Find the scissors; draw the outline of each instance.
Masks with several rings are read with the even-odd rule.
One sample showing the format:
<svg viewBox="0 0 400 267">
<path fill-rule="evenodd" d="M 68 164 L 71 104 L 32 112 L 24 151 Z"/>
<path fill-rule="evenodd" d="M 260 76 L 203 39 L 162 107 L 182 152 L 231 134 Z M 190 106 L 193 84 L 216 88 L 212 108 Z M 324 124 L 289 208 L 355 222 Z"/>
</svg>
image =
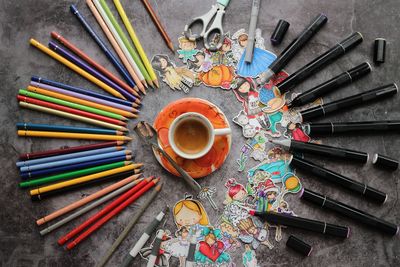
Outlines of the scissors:
<svg viewBox="0 0 400 267">
<path fill-rule="evenodd" d="M 216 4 L 212 6 L 211 10 L 205 14 L 201 16 L 194 18 L 189 24 L 185 25 L 184 31 L 185 37 L 192 41 L 195 41 L 203 38 L 205 48 L 213 52 L 217 51 L 221 48 L 223 41 L 223 37 L 224 33 L 222 27 L 222 23 L 223 17 L 225 13 L 225 9 L 231 0 L 217 0 Z M 202 31 L 199 33 L 192 33 L 191 27 L 197 23 L 202 23 Z M 209 39 L 212 33 L 218 33 L 220 37 L 216 42 L 210 42 Z M 208 25 L 212 22 L 211 26 Z"/>
</svg>

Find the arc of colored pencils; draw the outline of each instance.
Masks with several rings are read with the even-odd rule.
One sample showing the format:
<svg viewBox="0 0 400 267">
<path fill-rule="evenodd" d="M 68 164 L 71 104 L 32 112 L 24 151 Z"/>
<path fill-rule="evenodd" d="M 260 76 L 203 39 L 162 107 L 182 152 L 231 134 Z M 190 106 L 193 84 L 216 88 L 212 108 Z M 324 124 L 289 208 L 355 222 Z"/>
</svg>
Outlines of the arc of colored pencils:
<svg viewBox="0 0 400 267">
<path fill-rule="evenodd" d="M 127 171 L 136 169 L 137 168 L 135 164 L 131 164 L 129 161 L 126 166 L 113 169 L 97 173 L 84 176 L 70 180 L 53 184 L 35 189 L 30 191 L 30 195 L 35 195 L 51 191 L 62 188 L 67 187 L 78 184 L 93 180 L 95 180 L 106 176 L 116 174 Z"/>
<path fill-rule="evenodd" d="M 52 33 L 51 31 L 51 36 L 73 52 L 77 55 L 82 59 L 91 65 L 110 79 L 112 80 L 126 90 L 135 95 L 139 97 L 139 94 L 137 92 L 138 89 L 136 85 L 133 89 L 127 84 L 123 81 L 117 77 L 104 67 L 98 63 L 81 50 L 75 45 L 64 37 L 62 36 L 58 33 L 53 31 Z"/>
<path fill-rule="evenodd" d="M 109 193 L 127 184 L 136 180 L 141 175 L 133 175 L 100 190 L 90 195 L 70 204 L 47 215 L 37 220 L 36 223 L 39 226 L 51 221 L 60 216 L 78 208 L 88 203 Z"/>
<path fill-rule="evenodd" d="M 159 19 L 149 2 L 146 0 L 142 0 L 142 1 L 151 17 L 155 25 L 161 34 L 165 41 L 167 45 L 173 53 L 175 53 L 172 41 L 171 40 L 165 29 Z"/>
<path fill-rule="evenodd" d="M 132 41 L 134 44 L 141 59 L 149 74 L 151 79 L 154 83 L 157 88 L 159 88 L 159 83 L 156 75 L 153 68 L 150 63 L 146 54 L 134 30 L 132 25 L 129 20 L 121 3 L 119 0 L 113 0 L 115 6 L 124 24 L 126 29 L 130 36 Z"/>
<path fill-rule="evenodd" d="M 127 99 L 121 94 L 114 89 L 109 86 L 95 77 L 77 66 L 56 53 L 42 44 L 36 40 L 32 38 L 30 40 L 30 44 L 49 56 L 66 66 L 85 78 L 98 86 L 109 93 L 119 98 L 123 99 Z"/>
<path fill-rule="evenodd" d="M 63 100 L 57 98 L 51 97 L 45 95 L 39 94 L 22 89 L 20 91 L 19 89 L 19 94 L 24 96 L 41 100 L 53 103 L 72 108 L 77 109 L 84 111 L 89 112 L 96 114 L 123 121 L 127 121 L 128 119 L 121 115 L 114 113 L 86 106 Z"/>
<path fill-rule="evenodd" d="M 68 91 L 64 90 L 65 91 L 58 90 L 57 91 L 53 88 L 47 87 L 44 89 L 39 87 L 29 86 L 27 88 L 28 91 L 43 95 L 49 96 L 55 98 L 71 102 L 87 106 L 103 110 L 114 113 L 119 114 L 125 117 L 135 117 L 135 115 L 130 112 L 112 107 L 106 105 L 84 100 L 82 95 L 80 94 L 74 94 L 74 96 L 71 95 L 73 94 L 68 94 Z"/>
<path fill-rule="evenodd" d="M 130 62 L 130 60 L 123 49 L 119 44 L 111 31 L 108 27 L 103 18 L 92 1 L 93 0 L 87 0 L 86 2 L 89 8 L 109 41 L 118 55 L 127 70 L 134 80 L 135 80 L 136 84 L 141 92 L 145 94 L 145 89 L 143 84 L 136 71 L 133 67 Z"/>
<path fill-rule="evenodd" d="M 60 132 L 40 131 L 18 130 L 17 132 L 18 136 L 29 137 L 45 137 L 50 138 L 71 139 L 94 140 L 99 140 L 120 141 L 130 141 L 133 139 L 130 137 L 126 136 L 112 135 L 90 134 L 80 133 Z"/>
<path fill-rule="evenodd" d="M 151 86 L 154 86 L 147 71 L 135 50 L 134 50 L 124 32 L 115 18 L 106 2 L 103 0 L 93 0 L 96 6 L 96 2 L 99 2 L 101 6 L 105 12 L 110 21 L 112 25 L 108 27 L 112 27 L 114 28 L 124 44 L 128 50 L 134 61 L 138 67 L 140 72 L 141 72 L 144 77 L 146 82 Z"/>
<path fill-rule="evenodd" d="M 109 187 L 109 189 L 102 192 L 96 195 L 95 198 L 91 195 L 86 198 L 82 199 L 81 202 L 75 202 L 45 217 L 39 220 L 42 224 L 45 222 L 50 221 L 70 211 L 74 210 L 79 207 L 101 196 L 103 196 L 97 200 L 77 211 L 57 222 L 40 231 L 41 236 L 45 235 L 67 223 L 91 210 L 113 198 L 130 189 L 135 186 L 143 180 L 143 178 L 137 179 L 141 174 L 137 174 L 120 181 L 124 183 L 121 186 L 116 183 Z M 114 189 L 115 186 L 119 186 L 118 187 Z M 137 178 L 131 178 L 135 176 Z"/>
<path fill-rule="evenodd" d="M 102 127 L 123 131 L 128 131 L 128 129 L 122 126 L 109 123 L 77 115 L 68 113 L 68 112 L 61 111 L 37 105 L 24 102 L 18 102 L 21 107 L 39 111 L 50 114 L 75 120 L 84 122 L 95 125 L 104 126 Z M 121 140 L 119 139 L 105 139 L 108 140 Z"/>
</svg>

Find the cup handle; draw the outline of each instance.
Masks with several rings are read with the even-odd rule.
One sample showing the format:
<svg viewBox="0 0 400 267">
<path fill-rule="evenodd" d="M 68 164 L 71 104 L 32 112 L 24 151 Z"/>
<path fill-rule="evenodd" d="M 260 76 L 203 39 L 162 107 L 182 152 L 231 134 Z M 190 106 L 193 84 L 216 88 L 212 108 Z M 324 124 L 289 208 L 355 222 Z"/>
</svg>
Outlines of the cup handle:
<svg viewBox="0 0 400 267">
<path fill-rule="evenodd" d="M 217 136 L 227 135 L 231 134 L 231 129 L 229 128 L 225 128 L 221 129 L 214 129 L 214 135 Z"/>
</svg>

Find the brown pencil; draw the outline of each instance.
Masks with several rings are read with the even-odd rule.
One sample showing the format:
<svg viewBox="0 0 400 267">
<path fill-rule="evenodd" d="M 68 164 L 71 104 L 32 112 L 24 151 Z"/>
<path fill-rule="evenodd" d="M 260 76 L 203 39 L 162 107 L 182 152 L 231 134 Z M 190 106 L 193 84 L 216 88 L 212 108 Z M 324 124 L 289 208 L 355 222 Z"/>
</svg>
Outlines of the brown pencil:
<svg viewBox="0 0 400 267">
<path fill-rule="evenodd" d="M 164 28 L 155 12 L 150 4 L 147 0 L 142 0 L 142 1 L 150 15 L 154 23 L 159 31 L 163 37 L 167 45 L 173 53 L 174 51 L 175 53 L 174 49 L 173 44 L 165 29 Z"/>
</svg>

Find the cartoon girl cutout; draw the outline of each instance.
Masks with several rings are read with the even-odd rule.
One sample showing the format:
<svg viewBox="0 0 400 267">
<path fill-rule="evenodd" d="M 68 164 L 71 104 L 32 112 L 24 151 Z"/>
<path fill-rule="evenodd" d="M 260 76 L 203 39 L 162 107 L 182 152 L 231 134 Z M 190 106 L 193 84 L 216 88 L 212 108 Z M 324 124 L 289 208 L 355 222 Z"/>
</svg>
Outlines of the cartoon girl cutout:
<svg viewBox="0 0 400 267">
<path fill-rule="evenodd" d="M 238 227 L 240 231 L 239 239 L 246 244 L 250 244 L 255 250 L 262 244 L 266 246 L 271 249 L 273 248 L 273 245 L 268 241 L 269 233 L 267 224 L 262 223 L 258 218 L 254 217 L 248 217 L 247 219 L 240 221 Z"/>
<path fill-rule="evenodd" d="M 230 224 L 227 220 L 223 219 L 222 218 L 222 222 L 218 225 L 219 229 L 221 229 L 222 236 L 221 240 L 224 244 L 226 251 L 233 251 L 240 247 L 241 245 L 239 241 L 237 240 L 239 233 L 238 229 L 234 228 L 232 224 Z"/>
<path fill-rule="evenodd" d="M 173 214 L 175 222 L 178 228 L 186 227 L 189 232 L 189 235 L 192 236 L 200 237 L 203 228 L 209 225 L 209 221 L 208 216 L 203 206 L 199 201 L 192 199 L 192 196 L 186 196 L 186 198 L 177 202 L 173 209 Z"/>
<path fill-rule="evenodd" d="M 256 257 L 256 255 L 255 251 L 251 249 L 250 245 L 246 244 L 245 245 L 245 251 L 242 255 L 242 259 L 244 267 L 259 267 Z"/>
<path fill-rule="evenodd" d="M 301 120 L 302 119 L 297 116 L 297 112 L 296 112 L 289 111 L 284 113 L 281 122 L 282 127 L 286 128 L 286 133 L 285 131 L 284 135 L 286 138 L 293 139 L 297 141 L 310 142 L 311 138 L 306 134 L 302 127 L 301 122 L 300 124 Z"/>
<path fill-rule="evenodd" d="M 189 248 L 190 243 L 189 238 L 189 231 L 187 227 L 183 226 L 174 234 L 178 237 L 177 238 L 171 239 L 169 240 L 167 245 L 165 246 L 165 250 L 169 252 L 171 256 L 178 258 L 180 263 L 180 267 L 185 267 L 185 263 Z"/>
<path fill-rule="evenodd" d="M 202 232 L 202 236 L 204 236 L 204 240 L 200 241 L 198 249 L 195 253 L 195 259 L 196 263 L 208 265 L 211 264 L 215 264 L 215 263 L 219 265 L 228 263 L 232 260 L 229 254 L 225 252 L 225 247 L 222 241 L 220 240 L 221 236 L 221 230 L 212 228 L 213 227 L 207 227 L 209 228 L 204 228 Z"/>
<path fill-rule="evenodd" d="M 195 76 L 194 73 L 185 67 L 176 67 L 170 60 L 168 56 L 164 55 L 155 55 L 152 60 L 151 63 L 154 69 L 158 71 L 160 76 L 163 80 L 166 83 L 174 90 L 182 90 L 186 93 L 190 91 L 188 90 L 192 87 L 195 80 Z"/>
<path fill-rule="evenodd" d="M 221 47 L 218 51 L 211 53 L 211 60 L 213 65 L 216 66 L 221 65 L 230 66 L 234 67 L 236 62 L 235 60 L 231 49 L 232 47 L 232 40 L 229 38 L 225 36 Z"/>
<path fill-rule="evenodd" d="M 234 88 L 234 92 L 237 98 L 242 104 L 244 112 L 247 116 L 248 120 L 248 124 L 254 128 L 257 133 L 262 128 L 267 127 L 267 123 L 263 112 L 260 106 L 259 97 L 259 93 L 256 88 L 255 84 L 251 78 L 246 78 L 238 77 L 236 87 Z"/>
<path fill-rule="evenodd" d="M 207 72 L 212 69 L 213 66 L 210 57 L 209 53 L 203 52 L 205 51 L 200 51 L 195 55 L 195 59 L 192 61 L 188 61 L 188 67 L 196 72 L 200 73 L 203 72 Z"/>
<path fill-rule="evenodd" d="M 194 41 L 192 41 L 183 36 L 178 38 L 179 46 L 180 50 L 177 50 L 177 52 L 179 56 L 185 64 L 186 64 L 188 60 L 194 61 L 195 60 L 194 56 L 201 50 L 194 49 L 196 48 L 196 42 Z"/>
<path fill-rule="evenodd" d="M 278 196 L 280 192 L 279 188 L 273 183 L 271 179 L 267 179 L 266 181 L 256 184 L 255 189 L 256 193 L 257 211 L 263 212 L 267 212 L 271 210 L 273 205 L 277 199 Z"/>
</svg>

